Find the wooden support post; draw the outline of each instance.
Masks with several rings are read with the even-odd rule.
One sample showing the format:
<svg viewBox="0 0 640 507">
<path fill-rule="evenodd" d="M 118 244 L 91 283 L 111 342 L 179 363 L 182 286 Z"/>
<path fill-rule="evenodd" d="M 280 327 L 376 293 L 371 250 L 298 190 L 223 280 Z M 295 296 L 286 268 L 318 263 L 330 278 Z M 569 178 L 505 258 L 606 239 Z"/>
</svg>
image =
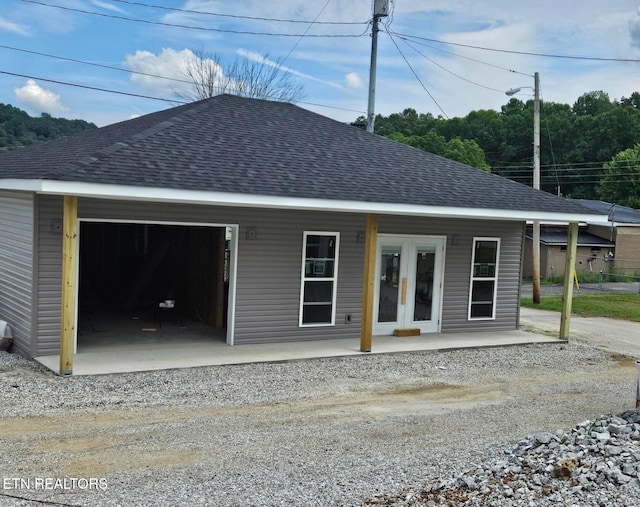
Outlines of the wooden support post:
<svg viewBox="0 0 640 507">
<path fill-rule="evenodd" d="M 60 366 L 59 370 L 61 375 L 71 375 L 73 368 L 73 360 L 76 313 L 76 277 L 77 229 L 77 196 L 64 196 L 63 213 L 63 246 L 62 285 L 61 330 L 60 353 Z"/>
<path fill-rule="evenodd" d="M 375 271 L 377 242 L 378 216 L 375 214 L 368 214 L 366 221 L 365 254 L 364 259 L 364 269 L 363 290 L 362 307 L 360 352 L 371 352 L 374 305 Z"/>
<path fill-rule="evenodd" d="M 564 282 L 562 300 L 562 308 L 559 335 L 560 339 L 568 339 L 570 331 L 570 322 L 572 305 L 573 289 L 573 283 L 575 267 L 577 247 L 578 229 L 578 222 L 571 222 L 568 227 L 567 239 L 566 258 L 564 276 Z"/>
<path fill-rule="evenodd" d="M 216 254 L 216 281 L 215 290 L 216 294 L 215 298 L 216 302 L 215 313 L 215 328 L 224 328 L 225 326 L 224 322 L 225 296 L 225 284 L 224 280 L 225 262 L 225 254 L 226 228 L 220 228 L 216 230 L 216 240 L 215 244 Z"/>
</svg>

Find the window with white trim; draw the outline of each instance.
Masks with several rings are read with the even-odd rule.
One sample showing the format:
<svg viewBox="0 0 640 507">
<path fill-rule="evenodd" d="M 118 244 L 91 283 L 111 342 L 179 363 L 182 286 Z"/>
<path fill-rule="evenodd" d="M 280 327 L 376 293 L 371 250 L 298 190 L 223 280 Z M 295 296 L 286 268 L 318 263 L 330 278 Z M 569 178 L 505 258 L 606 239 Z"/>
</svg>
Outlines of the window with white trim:
<svg viewBox="0 0 640 507">
<path fill-rule="evenodd" d="M 497 289 L 498 266 L 500 242 L 500 238 L 488 238 L 478 237 L 473 239 L 473 251 L 471 275 L 468 316 L 469 320 L 490 320 L 495 319 L 495 313 Z"/>
<path fill-rule="evenodd" d="M 337 278 L 339 239 L 339 233 L 335 232 L 303 232 L 303 251 L 301 284 L 299 326 L 322 326 L 335 324 L 335 305 L 337 289 Z"/>
</svg>

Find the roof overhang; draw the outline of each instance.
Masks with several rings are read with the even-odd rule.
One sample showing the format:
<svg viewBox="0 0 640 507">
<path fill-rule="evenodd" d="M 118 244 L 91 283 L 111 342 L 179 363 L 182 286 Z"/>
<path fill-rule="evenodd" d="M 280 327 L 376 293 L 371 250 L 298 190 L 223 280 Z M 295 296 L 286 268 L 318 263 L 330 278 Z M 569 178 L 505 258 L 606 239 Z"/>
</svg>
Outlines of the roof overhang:
<svg viewBox="0 0 640 507">
<path fill-rule="evenodd" d="M 537 220 L 554 223 L 580 222 L 590 220 L 603 220 L 603 214 L 564 213 L 539 211 L 472 208 L 391 203 L 292 197 L 164 188 L 46 180 L 0 179 L 0 189 L 25 191 L 48 195 L 72 195 L 85 198 L 188 204 L 298 210 L 361 213 L 373 213 L 389 215 L 420 216 L 509 221 Z"/>
</svg>

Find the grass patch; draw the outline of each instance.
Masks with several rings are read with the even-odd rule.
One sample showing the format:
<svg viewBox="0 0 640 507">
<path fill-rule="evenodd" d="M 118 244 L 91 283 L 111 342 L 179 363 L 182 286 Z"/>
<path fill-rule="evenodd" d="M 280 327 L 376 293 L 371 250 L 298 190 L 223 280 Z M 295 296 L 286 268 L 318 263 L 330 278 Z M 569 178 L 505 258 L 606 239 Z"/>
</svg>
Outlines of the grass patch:
<svg viewBox="0 0 640 507">
<path fill-rule="evenodd" d="M 640 322 L 640 294 L 600 294 L 588 294 L 582 295 L 574 294 L 572 305 L 572 314 L 584 317 L 605 317 Z M 532 298 L 526 297 L 521 299 L 521 305 L 527 307 L 555 311 L 561 311 L 562 304 L 562 300 L 560 296 L 546 296 L 541 298 L 541 302 L 538 306 L 533 304 Z"/>
</svg>

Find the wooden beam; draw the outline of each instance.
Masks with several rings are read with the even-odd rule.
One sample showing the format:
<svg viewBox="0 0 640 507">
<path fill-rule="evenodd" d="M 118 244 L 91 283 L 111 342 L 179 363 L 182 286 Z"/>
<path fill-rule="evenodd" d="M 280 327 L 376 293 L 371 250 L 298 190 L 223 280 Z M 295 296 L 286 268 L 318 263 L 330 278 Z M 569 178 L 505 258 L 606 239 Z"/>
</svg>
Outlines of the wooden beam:
<svg viewBox="0 0 640 507">
<path fill-rule="evenodd" d="M 59 370 L 61 375 L 72 375 L 76 314 L 76 273 L 77 233 L 77 196 L 64 196 L 63 211 L 63 246 L 62 285 L 61 331 L 60 352 L 60 366 Z"/>
<path fill-rule="evenodd" d="M 225 254 L 226 228 L 220 228 L 215 230 L 217 235 L 215 245 L 216 251 L 215 284 L 215 289 L 216 293 L 215 298 L 215 328 L 224 328 L 225 290 L 224 274 L 225 262 Z"/>
<path fill-rule="evenodd" d="M 377 242 L 378 216 L 375 214 L 368 214 L 366 221 L 364 269 L 362 307 L 361 328 L 361 333 L 360 352 L 371 352 L 372 340 L 372 334 L 374 307 L 375 271 Z"/>
<path fill-rule="evenodd" d="M 566 258 L 564 276 L 564 282 L 562 300 L 562 308 L 559 335 L 560 339 L 568 339 L 570 331 L 570 323 L 572 304 L 574 275 L 575 269 L 577 247 L 578 229 L 578 222 L 571 222 L 568 227 L 567 238 Z"/>
</svg>

